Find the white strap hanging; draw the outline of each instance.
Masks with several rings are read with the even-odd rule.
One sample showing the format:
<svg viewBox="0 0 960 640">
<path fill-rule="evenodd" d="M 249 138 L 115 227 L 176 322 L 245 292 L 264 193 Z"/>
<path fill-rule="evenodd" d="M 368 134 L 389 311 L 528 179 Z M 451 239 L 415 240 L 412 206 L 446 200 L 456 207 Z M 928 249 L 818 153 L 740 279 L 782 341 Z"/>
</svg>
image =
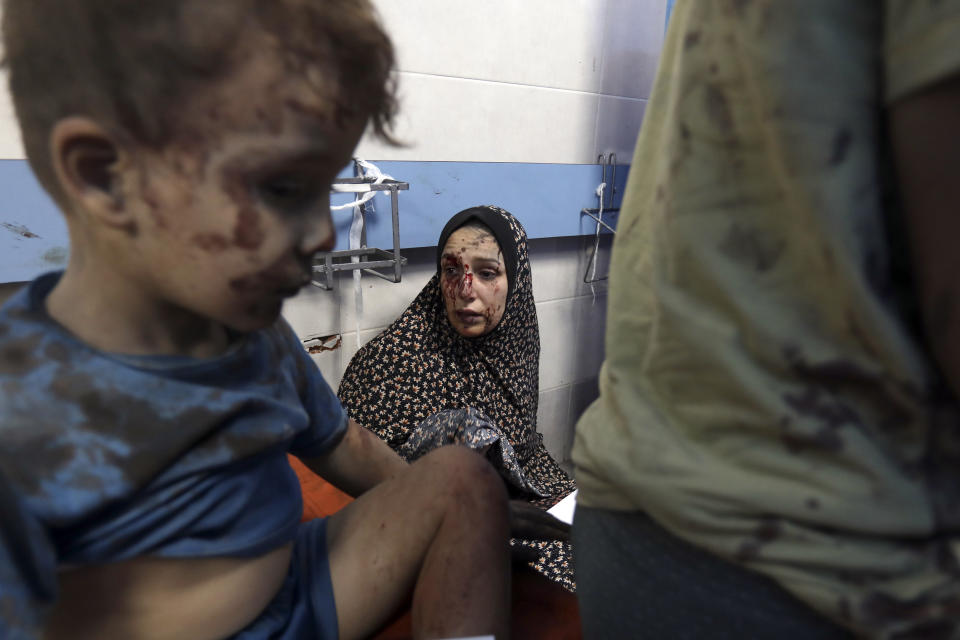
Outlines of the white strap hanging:
<svg viewBox="0 0 960 640">
<path fill-rule="evenodd" d="M 364 225 L 364 215 L 362 206 L 372 209 L 374 204 L 371 200 L 378 193 L 370 188 L 371 183 L 365 180 L 373 178 L 372 184 L 381 185 L 385 179 L 394 179 L 387 174 L 383 174 L 374 164 L 359 158 L 354 158 L 354 162 L 365 181 L 357 184 L 333 185 L 333 191 L 344 193 L 355 193 L 354 201 L 339 205 L 331 205 L 331 211 L 338 211 L 353 207 L 353 218 L 349 234 L 349 246 L 351 250 L 366 248 L 362 244 L 362 240 Z M 357 349 L 361 347 L 360 332 L 360 319 L 363 309 L 361 277 L 361 270 L 355 268 L 353 272 L 355 307 L 355 330 Z M 351 256 L 351 263 L 359 263 L 361 256 Z"/>
<path fill-rule="evenodd" d="M 598 256 L 600 241 L 600 230 L 603 219 L 604 207 L 604 191 L 607 186 L 605 182 L 601 182 L 595 191 L 596 194 L 599 198 L 599 205 L 597 219 L 600 224 L 596 225 L 595 239 L 593 253 L 590 262 L 590 272 L 589 276 L 590 282 L 589 284 L 592 296 L 592 304 L 596 304 L 596 291 L 595 287 Z"/>
</svg>

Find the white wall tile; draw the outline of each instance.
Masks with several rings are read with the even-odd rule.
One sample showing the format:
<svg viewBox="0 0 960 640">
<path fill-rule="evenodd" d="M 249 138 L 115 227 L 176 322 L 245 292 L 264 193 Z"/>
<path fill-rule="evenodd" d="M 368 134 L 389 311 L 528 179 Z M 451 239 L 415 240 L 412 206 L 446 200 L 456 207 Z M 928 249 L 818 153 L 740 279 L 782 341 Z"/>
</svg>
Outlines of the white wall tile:
<svg viewBox="0 0 960 640">
<path fill-rule="evenodd" d="M 567 445 L 570 429 L 569 404 L 571 388 L 568 384 L 564 386 L 540 392 L 539 396 L 538 409 L 537 429 L 543 436 L 545 446 L 552 456 L 559 461 L 568 457 L 569 451 Z"/>
<path fill-rule="evenodd" d="M 286 301 L 283 310 L 283 316 L 301 338 L 330 335 L 342 332 L 341 311 L 339 302 L 334 292 L 328 292 L 312 286 L 308 286 L 303 288 L 297 296 Z"/>
<path fill-rule="evenodd" d="M 0 159 L 21 159 L 26 158 L 12 102 L 8 90 L 8 74 L 4 71 L 0 71 Z M 2 56 L 2 49 L 0 49 L 0 56 Z"/>
<path fill-rule="evenodd" d="M 570 341 L 572 348 L 571 358 L 574 363 L 574 373 L 571 382 L 577 382 L 597 377 L 604 358 L 607 299 L 606 293 L 598 293 L 597 297 L 587 296 L 575 299 L 576 315 L 576 338 Z"/>
<path fill-rule="evenodd" d="M 592 236 L 581 238 L 582 246 L 580 261 L 581 288 L 578 295 L 591 296 L 605 295 L 608 289 L 608 282 L 610 261 L 614 235 L 602 233 L 599 238 L 599 242 Z M 584 274 L 595 281 L 591 284 L 582 282 Z M 591 258 L 596 249 L 595 269 L 591 264 Z"/>
<path fill-rule="evenodd" d="M 583 275 L 579 268 L 580 249 L 583 241 L 579 238 L 552 238 L 548 239 L 532 239 L 528 243 L 533 285 L 534 298 L 538 302 L 574 297 L 579 293 L 579 285 Z"/>
<path fill-rule="evenodd" d="M 463 161 L 482 162 L 514 162 L 575 164 L 595 162 L 595 138 L 599 98 L 598 94 L 414 74 L 403 72 L 400 76 L 401 111 L 397 120 L 397 137 L 410 145 L 404 148 L 395 148 L 368 136 L 363 139 L 357 151 L 361 157 L 377 160 Z"/>
<path fill-rule="evenodd" d="M 286 302 L 283 315 L 298 334 L 304 337 L 324 335 L 356 330 L 356 308 L 352 272 L 339 272 L 334 275 L 333 290 L 328 291 L 315 287 L 305 287 L 299 295 Z M 403 268 L 401 282 L 392 283 L 368 274 L 362 274 L 361 281 L 363 301 L 363 309 L 360 319 L 360 330 L 387 326 L 405 310 L 435 272 L 434 251 L 428 248 L 404 250 L 401 254 L 408 258 L 408 265 Z"/>
<path fill-rule="evenodd" d="M 361 278 L 361 287 L 363 299 L 359 326 L 361 330 L 389 325 L 408 307 L 437 270 L 432 265 L 430 271 L 414 270 L 404 272 L 400 283 L 392 283 L 364 273 Z M 337 295 L 341 305 L 341 322 L 345 330 L 356 329 L 356 309 L 354 287 L 352 274 L 338 274 L 337 290 L 333 293 Z"/>
<path fill-rule="evenodd" d="M 566 238 L 540 239 L 531 240 L 529 244 L 535 301 L 540 302 L 590 295 L 594 292 L 584 280 L 595 241 L 592 237 L 568 237 Z M 604 233 L 600 240 L 596 276 L 601 277 L 608 273 L 612 236 Z M 607 285 L 604 280 L 595 284 L 593 288 L 598 294 L 605 292 Z"/>
<path fill-rule="evenodd" d="M 461 3 L 444 0 L 379 0 L 376 4 L 396 47 L 399 68 L 404 71 L 596 92 L 600 90 L 600 73 L 607 0 L 487 0 L 483 2 Z"/>
<path fill-rule="evenodd" d="M 336 392 L 343 374 L 351 359 L 359 349 L 357 343 L 355 332 L 347 332 L 340 335 L 340 346 L 336 349 L 311 355 L 329 386 Z M 385 327 L 360 331 L 360 346 L 365 344 L 382 332 Z"/>
<path fill-rule="evenodd" d="M 5 69 L 0 69 L 0 160 L 13 159 L 24 159 L 25 155 L 19 130 L 8 88 L 8 74 Z M 0 41 L 0 60 L 4 56 L 3 45 Z M 0 6 L 0 18 L 2 18 L 2 6 Z"/>
<path fill-rule="evenodd" d="M 571 427 L 570 432 L 571 440 L 569 444 L 572 446 L 572 437 L 575 426 L 580 417 L 587 408 L 599 396 L 598 381 L 596 377 L 592 379 L 578 382 L 571 385 L 569 416 Z"/>
<path fill-rule="evenodd" d="M 537 304 L 537 312 L 540 331 L 541 353 L 539 371 L 540 389 L 544 390 L 568 384 L 577 379 L 575 349 L 571 347 L 579 338 L 576 333 L 578 306 L 576 298 L 544 302 Z"/>
<path fill-rule="evenodd" d="M 666 0 L 608 0 L 603 39 L 604 46 L 602 68 L 601 93 L 608 95 L 649 99 L 664 39 L 666 10 Z"/>
<path fill-rule="evenodd" d="M 647 102 L 646 100 L 640 99 L 601 96 L 599 102 L 596 137 L 595 157 L 601 154 L 615 153 L 619 164 L 629 164 L 633 156 L 635 144 L 639 134 Z"/>
<path fill-rule="evenodd" d="M 330 387 L 336 392 L 340 380 L 349 358 L 345 362 L 342 356 L 343 344 L 348 341 L 352 343 L 355 339 L 350 339 L 353 334 L 341 335 L 341 347 L 332 351 L 326 351 L 316 354 L 311 354 L 311 357 L 319 369 L 324 378 Z"/>
</svg>

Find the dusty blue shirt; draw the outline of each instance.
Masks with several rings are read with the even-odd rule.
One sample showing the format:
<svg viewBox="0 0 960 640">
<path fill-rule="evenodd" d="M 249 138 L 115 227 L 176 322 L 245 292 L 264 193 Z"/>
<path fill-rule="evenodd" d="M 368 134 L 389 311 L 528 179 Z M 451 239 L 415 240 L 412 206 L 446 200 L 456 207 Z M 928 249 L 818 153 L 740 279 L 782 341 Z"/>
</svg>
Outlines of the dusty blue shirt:
<svg viewBox="0 0 960 640">
<path fill-rule="evenodd" d="M 226 353 L 210 360 L 175 356 L 125 356 L 100 352 L 79 341 L 48 316 L 43 302 L 61 274 L 45 274 L 12 298 L 0 311 L 0 590 L 0 638 L 31 637 L 42 623 L 42 610 L 55 598 L 57 568 L 142 557 L 254 556 L 293 540 L 302 509 L 298 481 L 286 461 L 286 452 L 307 458 L 323 454 L 339 442 L 348 424 L 344 410 L 291 329 L 282 320 L 267 329 L 238 337 Z"/>
</svg>

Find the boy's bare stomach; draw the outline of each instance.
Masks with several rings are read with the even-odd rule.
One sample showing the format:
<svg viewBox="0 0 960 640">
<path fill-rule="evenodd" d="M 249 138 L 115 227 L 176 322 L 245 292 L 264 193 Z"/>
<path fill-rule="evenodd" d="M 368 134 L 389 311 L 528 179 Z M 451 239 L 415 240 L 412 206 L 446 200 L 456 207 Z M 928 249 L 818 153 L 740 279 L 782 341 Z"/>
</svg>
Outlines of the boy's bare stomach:
<svg viewBox="0 0 960 640">
<path fill-rule="evenodd" d="M 256 618 L 276 594 L 288 571 L 292 543 L 255 558 L 201 558 L 183 559 L 139 558 L 114 564 L 83 567 L 62 572 L 59 576 L 60 593 L 45 634 L 46 640 L 101 638 L 148 639 L 152 640 L 189 638 L 199 640 L 222 638 L 240 630 Z"/>
</svg>

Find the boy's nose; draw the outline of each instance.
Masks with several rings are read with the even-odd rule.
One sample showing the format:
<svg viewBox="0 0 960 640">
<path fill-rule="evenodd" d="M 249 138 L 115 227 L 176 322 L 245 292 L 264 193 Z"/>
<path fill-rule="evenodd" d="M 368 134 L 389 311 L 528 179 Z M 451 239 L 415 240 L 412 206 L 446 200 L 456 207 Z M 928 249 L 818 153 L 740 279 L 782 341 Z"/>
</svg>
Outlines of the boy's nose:
<svg viewBox="0 0 960 640">
<path fill-rule="evenodd" d="M 299 241 L 300 252 L 305 255 L 310 255 L 323 251 L 330 251 L 334 248 L 336 241 L 336 231 L 327 205 L 317 216 L 311 216 L 307 222 L 303 225 L 302 236 Z"/>
</svg>

